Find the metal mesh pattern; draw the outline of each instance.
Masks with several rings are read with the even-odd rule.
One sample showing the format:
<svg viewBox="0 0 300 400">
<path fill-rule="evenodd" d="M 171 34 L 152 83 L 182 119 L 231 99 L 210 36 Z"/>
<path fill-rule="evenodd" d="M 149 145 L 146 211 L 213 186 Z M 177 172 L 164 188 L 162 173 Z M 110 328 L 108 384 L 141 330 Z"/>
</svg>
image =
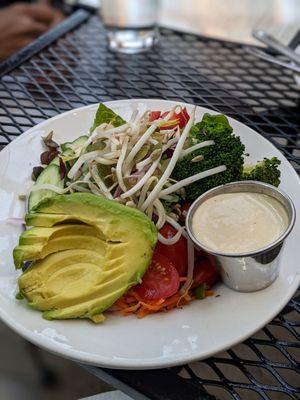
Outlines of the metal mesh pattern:
<svg viewBox="0 0 300 400">
<path fill-rule="evenodd" d="M 180 373 L 196 382 L 210 393 L 223 400 L 232 399 L 297 399 L 299 395 L 299 303 L 295 297 L 288 305 L 271 323 L 245 342 L 223 353 L 202 362 L 197 362 L 184 367 Z"/>
<path fill-rule="evenodd" d="M 292 74 L 255 58 L 238 45 L 215 40 L 210 40 L 162 29 L 160 46 L 151 52 L 133 56 L 117 55 L 108 52 L 105 45 L 105 33 L 97 18 L 93 17 L 74 32 L 69 33 L 2 78 L 0 86 L 0 146 L 4 146 L 17 135 L 45 119 L 67 110 L 84 105 L 101 101 L 126 98 L 163 98 L 193 103 L 210 108 L 234 117 L 259 132 L 277 146 L 291 162 L 299 171 L 300 147 L 299 134 L 300 130 L 299 93 Z M 230 350 L 208 360 L 168 370 L 199 389 L 199 394 L 206 392 L 221 399 L 296 399 L 299 391 L 296 386 L 299 379 L 297 364 L 299 357 L 299 304 L 295 297 L 274 321 L 252 338 Z M 154 391 L 147 396 L 154 399 L 163 398 Z M 178 382 L 174 381 L 177 394 L 181 390 Z M 124 379 L 128 372 L 124 371 Z"/>
</svg>

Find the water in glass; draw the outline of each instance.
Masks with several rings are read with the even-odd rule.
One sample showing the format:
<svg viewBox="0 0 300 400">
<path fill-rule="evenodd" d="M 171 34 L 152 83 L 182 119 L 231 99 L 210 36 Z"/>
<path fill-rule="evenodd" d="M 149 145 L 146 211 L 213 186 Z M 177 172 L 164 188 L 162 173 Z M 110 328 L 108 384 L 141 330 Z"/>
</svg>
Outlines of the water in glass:
<svg viewBox="0 0 300 400">
<path fill-rule="evenodd" d="M 148 50 L 157 42 L 157 29 L 156 24 L 157 18 L 158 0 L 102 0 L 100 9 L 102 20 L 108 31 L 108 43 L 111 50 L 129 54 L 133 54 Z"/>
</svg>

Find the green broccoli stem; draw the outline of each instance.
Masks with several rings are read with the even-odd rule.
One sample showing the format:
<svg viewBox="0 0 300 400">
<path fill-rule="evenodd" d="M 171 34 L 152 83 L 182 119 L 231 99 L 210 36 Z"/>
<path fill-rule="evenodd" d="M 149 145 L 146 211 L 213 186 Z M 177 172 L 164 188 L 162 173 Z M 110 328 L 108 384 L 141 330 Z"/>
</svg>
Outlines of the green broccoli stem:
<svg viewBox="0 0 300 400">
<path fill-rule="evenodd" d="M 277 187 L 280 183 L 280 171 L 278 167 L 281 162 L 275 157 L 268 159 L 266 158 L 253 166 L 244 166 L 244 155 L 245 147 L 238 136 L 235 136 L 226 116 L 222 115 L 216 115 L 204 114 L 202 121 L 194 125 L 190 131 L 190 135 L 187 142 L 190 147 L 208 141 L 212 141 L 215 143 L 201 148 L 197 147 L 195 151 L 189 152 L 185 149 L 186 155 L 178 161 L 172 175 L 175 180 L 180 181 L 188 178 L 192 176 L 222 165 L 226 165 L 226 170 L 186 186 L 186 197 L 188 201 L 193 201 L 205 192 L 210 189 L 220 185 L 236 181 L 245 180 L 255 180 L 271 184 Z"/>
<path fill-rule="evenodd" d="M 194 125 L 191 130 L 189 141 L 190 146 L 210 140 L 214 142 L 214 144 L 196 150 L 188 154 L 177 162 L 172 177 L 178 181 L 182 180 L 205 171 L 224 165 L 226 166 L 226 170 L 217 174 L 205 178 L 200 181 L 191 184 L 186 187 L 186 195 L 188 200 L 193 201 L 202 194 L 208 190 L 219 185 L 234 181 L 239 180 L 243 170 L 243 154 L 245 149 L 240 139 L 232 133 L 232 129 L 227 119 L 224 115 L 215 115 L 205 114 L 201 122 Z M 199 162 L 195 162 L 195 157 L 198 157 Z"/>
</svg>

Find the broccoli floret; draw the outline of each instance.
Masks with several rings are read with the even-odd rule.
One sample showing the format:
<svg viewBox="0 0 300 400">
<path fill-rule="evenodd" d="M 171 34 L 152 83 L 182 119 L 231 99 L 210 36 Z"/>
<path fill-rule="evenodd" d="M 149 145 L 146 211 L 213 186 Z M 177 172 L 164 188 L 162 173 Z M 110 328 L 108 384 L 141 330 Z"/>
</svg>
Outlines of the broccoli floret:
<svg viewBox="0 0 300 400">
<path fill-rule="evenodd" d="M 193 126 L 190 133 L 189 145 L 193 145 L 208 140 L 214 140 L 215 144 L 197 150 L 178 161 L 172 175 L 175 180 L 181 180 L 198 173 L 222 165 L 226 165 L 227 169 L 224 171 L 196 182 L 186 187 L 186 196 L 188 200 L 193 201 L 199 196 L 208 190 L 219 185 L 239 180 L 243 170 L 243 155 L 245 148 L 240 139 L 232 133 L 232 128 L 224 115 L 216 115 L 204 114 L 202 121 Z M 204 156 L 202 160 L 198 162 L 192 162 L 193 158 L 200 155 Z"/>
<path fill-rule="evenodd" d="M 193 126 L 190 132 L 190 136 L 198 141 L 202 140 L 201 134 L 205 135 L 215 135 L 219 134 L 224 135 L 229 135 L 234 131 L 230 125 L 226 116 L 221 114 L 216 115 L 212 115 L 208 113 L 205 113 L 202 119 L 202 121 L 198 123 Z M 205 140 L 208 140 L 207 136 Z"/>
<path fill-rule="evenodd" d="M 278 187 L 280 183 L 280 171 L 278 167 L 281 162 L 277 157 L 274 157 L 270 159 L 265 158 L 255 165 L 249 166 L 245 166 L 242 173 L 241 180 L 254 180 L 263 182 L 268 183 L 274 186 Z"/>
</svg>

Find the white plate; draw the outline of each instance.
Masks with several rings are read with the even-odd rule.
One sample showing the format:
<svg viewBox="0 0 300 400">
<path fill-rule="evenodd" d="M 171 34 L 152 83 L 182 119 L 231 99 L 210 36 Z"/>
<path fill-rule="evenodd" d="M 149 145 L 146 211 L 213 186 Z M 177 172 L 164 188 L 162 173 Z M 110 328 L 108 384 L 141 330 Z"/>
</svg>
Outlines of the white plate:
<svg viewBox="0 0 300 400">
<path fill-rule="evenodd" d="M 40 137 L 54 129 L 56 141 L 61 142 L 73 139 L 88 131 L 98 105 L 92 105 L 56 116 L 29 130 L 11 143 L 0 154 L 0 318 L 18 333 L 37 345 L 62 356 L 86 363 L 112 368 L 135 369 L 159 368 L 181 364 L 198 359 L 202 359 L 228 348 L 245 339 L 273 319 L 289 300 L 299 285 L 299 264 L 296 256 L 299 252 L 300 234 L 300 223 L 296 225 L 283 250 L 280 275 L 276 282 L 268 288 L 259 292 L 246 294 L 235 292 L 221 285 L 216 290 L 220 297 L 211 297 L 167 314 L 152 315 L 140 320 L 133 317 L 109 316 L 103 325 L 95 325 L 85 320 L 55 321 L 50 322 L 42 318 L 41 313 L 28 308 L 24 302 L 16 301 L 14 296 L 17 290 L 16 279 L 19 273 L 14 270 L 12 258 L 12 249 L 17 243 L 21 228 L 7 221 L 6 218 L 24 215 L 24 206 L 17 195 L 23 193 L 30 178 L 32 167 L 38 163 L 42 149 Z M 296 209 L 300 211 L 300 185 L 295 171 L 278 150 L 266 140 L 249 128 L 235 120 L 230 119 L 234 132 L 240 136 L 251 156 L 250 161 L 256 161 L 266 157 L 277 156 L 281 161 L 282 181 L 281 188 L 289 194 L 295 203 Z M 156 110 L 169 110 L 175 102 L 156 100 L 124 100 L 105 103 L 126 119 L 130 116 L 132 110 L 138 106 Z M 197 107 L 197 121 L 206 112 L 211 110 Z M 186 106 L 191 111 L 191 105 Z"/>
</svg>

